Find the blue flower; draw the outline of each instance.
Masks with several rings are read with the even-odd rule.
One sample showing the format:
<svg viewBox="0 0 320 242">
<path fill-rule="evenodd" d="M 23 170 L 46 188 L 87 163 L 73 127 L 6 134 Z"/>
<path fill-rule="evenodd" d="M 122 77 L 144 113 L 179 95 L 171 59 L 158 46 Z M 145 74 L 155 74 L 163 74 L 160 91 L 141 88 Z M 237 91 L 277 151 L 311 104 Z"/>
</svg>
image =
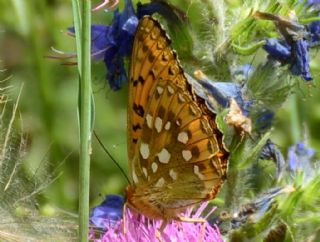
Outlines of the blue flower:
<svg viewBox="0 0 320 242">
<path fill-rule="evenodd" d="M 200 97 L 205 100 L 207 106 L 213 113 L 217 113 L 220 108 L 228 108 L 230 104 L 230 100 L 233 99 L 235 100 L 241 109 L 244 115 L 248 115 L 250 104 L 251 106 L 251 101 L 245 100 L 242 92 L 242 88 L 239 84 L 231 82 L 215 82 L 211 80 L 205 75 L 201 71 L 197 71 L 193 74 L 196 76 L 197 80 L 193 79 L 190 75 L 186 74 L 188 81 L 193 88 L 196 94 Z"/>
<path fill-rule="evenodd" d="M 236 100 L 237 103 L 243 110 L 244 106 L 244 101 L 242 97 L 241 87 L 240 85 L 235 83 L 221 82 L 208 82 L 203 80 L 199 80 L 200 84 L 205 88 L 212 97 L 214 97 L 217 102 L 224 108 L 225 108 L 229 107 L 230 101 L 232 98 Z"/>
<path fill-rule="evenodd" d="M 104 61 L 108 71 L 107 75 L 107 79 L 111 88 L 114 90 L 118 90 L 127 79 L 124 63 L 124 57 L 130 56 L 135 31 L 139 21 L 134 11 L 132 4 L 130 0 L 125 0 L 125 6 L 122 12 L 115 10 L 111 26 L 92 25 L 91 29 L 92 33 L 91 37 L 92 39 L 92 55 L 94 59 Z"/>
<path fill-rule="evenodd" d="M 304 172 L 304 176 L 305 178 L 312 177 L 313 171 L 313 166 L 311 162 L 315 152 L 314 150 L 308 147 L 302 142 L 298 142 L 298 143 L 288 148 L 287 161 L 289 171 L 292 176 L 294 176 L 296 171 L 302 171 Z"/>
<path fill-rule="evenodd" d="M 312 46 L 316 44 L 319 44 L 320 38 L 320 21 L 315 21 L 311 22 L 308 26 L 308 30 L 311 36 L 311 41 L 310 45 Z"/>
<path fill-rule="evenodd" d="M 267 56 L 271 59 L 279 61 L 282 64 L 287 64 L 290 66 L 289 69 L 293 75 L 300 76 L 307 81 L 313 80 L 310 74 L 309 65 L 309 56 L 308 52 L 309 46 L 308 42 L 306 39 L 309 34 L 306 27 L 298 23 L 294 20 L 289 20 L 273 14 L 256 11 L 253 15 L 258 19 L 270 20 L 274 22 L 275 26 L 277 27 L 283 38 L 281 39 L 267 39 L 263 47 L 269 55 Z"/>
<path fill-rule="evenodd" d="M 277 60 L 282 63 L 286 62 L 290 59 L 291 53 L 291 47 L 284 41 L 274 38 L 269 38 L 271 39 L 267 39 L 265 44 L 263 45 L 263 49 L 268 53 L 270 57 Z"/>
<path fill-rule="evenodd" d="M 310 74 L 309 65 L 308 43 L 305 39 L 301 38 L 294 40 L 289 44 L 283 40 L 277 39 L 271 38 L 273 39 L 267 39 L 265 44 L 263 47 L 269 55 L 267 56 L 270 58 L 278 61 L 283 64 L 290 64 L 290 70 L 293 75 L 301 76 L 307 81 L 313 80 Z"/>
<path fill-rule="evenodd" d="M 256 131 L 263 132 L 271 126 L 274 115 L 274 113 L 270 110 L 258 103 L 251 95 L 247 93 L 246 87 L 234 82 L 215 82 L 211 80 L 204 74 L 199 70 L 194 73 L 196 80 L 192 77 L 185 73 L 186 76 L 189 83 L 192 87 L 196 95 L 202 99 L 203 99 L 206 105 L 211 112 L 217 113 L 223 109 L 230 107 L 231 100 L 235 100 L 235 101 L 240 108 L 244 116 L 252 118 L 253 123 L 254 122 Z M 250 74 L 252 67 L 246 64 L 233 68 L 233 78 L 238 80 L 241 75 L 244 82 L 250 77 Z"/>
<path fill-rule="evenodd" d="M 92 57 L 96 60 L 103 60 L 104 58 L 105 52 L 111 47 L 105 44 L 107 43 L 112 43 L 113 39 L 111 38 L 109 33 L 111 28 L 109 26 L 99 25 L 93 25 L 91 28 L 91 47 Z M 74 28 L 70 28 L 69 31 L 74 32 Z"/>
<path fill-rule="evenodd" d="M 273 142 L 269 139 L 268 139 L 266 143 L 262 149 L 260 153 L 259 158 L 262 159 L 272 160 L 276 163 L 277 169 L 277 178 L 279 179 L 282 175 L 283 172 L 285 168 L 285 161 L 280 151 Z"/>
<path fill-rule="evenodd" d="M 274 112 L 264 107 L 262 107 L 260 106 L 258 110 L 256 112 L 257 114 L 255 120 L 256 128 L 261 132 L 263 132 L 271 127 L 274 116 L 275 115 Z"/>
<path fill-rule="evenodd" d="M 311 46 L 319 44 L 320 38 L 320 21 L 312 21 L 307 27 L 309 33 L 311 37 L 311 40 L 309 44 Z M 316 10 L 320 10 L 320 0 L 307 0 L 305 4 L 307 7 L 311 7 L 311 6 Z M 318 18 L 320 15 L 320 14 L 318 14 Z"/>
<path fill-rule="evenodd" d="M 290 68 L 291 74 L 301 76 L 307 81 L 313 80 L 310 74 L 309 65 L 308 44 L 307 40 L 301 39 L 297 39 L 299 40 L 294 41 L 292 45 L 292 51 L 293 55 L 291 64 Z"/>
<path fill-rule="evenodd" d="M 113 227 L 122 217 L 124 201 L 123 197 L 118 195 L 107 195 L 102 203 L 91 210 L 90 217 L 90 223 L 96 227 L 104 230 L 107 228 Z"/>
</svg>

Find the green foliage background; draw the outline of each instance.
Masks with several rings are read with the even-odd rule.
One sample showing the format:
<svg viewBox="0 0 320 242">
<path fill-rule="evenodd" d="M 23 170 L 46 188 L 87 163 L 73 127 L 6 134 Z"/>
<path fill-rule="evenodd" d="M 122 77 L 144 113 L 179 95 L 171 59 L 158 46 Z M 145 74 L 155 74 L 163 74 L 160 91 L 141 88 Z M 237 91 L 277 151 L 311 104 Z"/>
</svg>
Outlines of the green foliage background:
<svg viewBox="0 0 320 242">
<path fill-rule="evenodd" d="M 5 70 L 0 75 L 1 80 L 11 75 L 10 82 L 14 87 L 12 94 L 13 99 L 17 96 L 21 83 L 25 83 L 19 107 L 22 121 L 21 125 L 28 141 L 28 150 L 25 161 L 25 169 L 27 173 L 38 168 L 45 161 L 49 160 L 52 166 L 47 168 L 51 170 L 56 168 L 61 172 L 55 182 L 40 196 L 42 203 L 65 209 L 69 211 L 77 212 L 78 182 L 78 144 L 79 146 L 77 111 L 78 91 L 78 82 L 75 65 L 68 65 L 75 58 L 65 60 L 50 58 L 59 55 L 51 50 L 52 47 L 67 52 L 75 53 L 75 46 L 74 39 L 66 34 L 66 28 L 72 25 L 72 13 L 71 2 L 59 0 L 10 1 L 0 0 L 0 51 L 1 69 Z M 312 57 L 311 70 L 314 80 L 313 85 L 308 85 L 302 80 L 298 79 L 294 94 L 286 102 L 276 116 L 272 133 L 272 139 L 285 154 L 288 146 L 303 138 L 304 129 L 308 135 L 308 143 L 318 152 L 320 145 L 320 136 L 319 127 L 320 121 L 319 60 Z M 93 87 L 95 95 L 95 130 L 105 145 L 124 169 L 127 170 L 126 139 L 126 110 L 127 88 L 113 93 L 105 82 L 105 68 L 103 63 L 93 63 Z M 100 194 L 115 193 L 123 193 L 127 181 L 93 138 L 91 172 L 91 193 L 92 205 L 101 201 Z M 205 38 L 209 41 L 210 30 L 201 24 L 202 12 L 196 1 L 177 0 L 172 2 L 188 13 L 194 32 L 199 34 L 198 39 Z M 210 67 L 193 64 L 183 48 L 185 39 L 175 35 L 171 37 L 183 65 L 189 73 L 196 69 L 202 68 L 210 77 Z M 224 2 L 230 9 L 241 7 L 256 7 L 258 1 L 229 0 Z M 109 24 L 113 14 L 99 11 L 93 14 L 93 23 L 102 24 Z M 267 57 L 262 50 L 254 56 L 240 58 L 238 62 L 258 62 Z M 197 50 L 197 41 L 193 46 Z"/>
</svg>

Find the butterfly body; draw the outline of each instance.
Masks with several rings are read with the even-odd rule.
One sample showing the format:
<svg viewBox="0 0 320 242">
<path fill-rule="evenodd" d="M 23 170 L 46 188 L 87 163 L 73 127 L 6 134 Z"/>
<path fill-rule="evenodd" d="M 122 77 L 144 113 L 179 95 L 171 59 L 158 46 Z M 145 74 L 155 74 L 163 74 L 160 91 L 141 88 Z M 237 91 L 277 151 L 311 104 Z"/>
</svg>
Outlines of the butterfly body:
<svg viewBox="0 0 320 242">
<path fill-rule="evenodd" d="M 170 46 L 170 41 L 158 22 L 150 17 L 146 16 L 139 21 L 133 46 L 129 74 L 128 129 L 128 143 L 129 171 L 132 181 L 127 190 L 128 204 L 149 218 L 172 219 L 177 218 L 186 208 L 204 201 L 214 198 L 226 177 L 227 162 L 228 152 L 222 148 L 222 135 L 217 128 L 215 122 L 215 116 L 206 107 L 204 101 L 193 94 L 192 89 L 185 77 L 176 55 Z"/>
</svg>

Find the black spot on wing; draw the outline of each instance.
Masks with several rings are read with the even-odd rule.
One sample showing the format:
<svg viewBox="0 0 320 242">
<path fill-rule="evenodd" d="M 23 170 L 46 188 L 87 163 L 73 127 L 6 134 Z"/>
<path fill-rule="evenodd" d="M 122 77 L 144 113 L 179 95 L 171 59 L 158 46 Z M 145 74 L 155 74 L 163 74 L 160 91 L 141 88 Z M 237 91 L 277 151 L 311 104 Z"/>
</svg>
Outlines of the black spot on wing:
<svg viewBox="0 0 320 242">
<path fill-rule="evenodd" d="M 170 110 L 168 114 L 168 118 L 167 119 L 172 122 L 173 122 L 173 121 L 175 117 L 175 113 L 174 112 Z"/>
<path fill-rule="evenodd" d="M 143 45 L 142 50 L 144 52 L 148 51 L 148 49 L 149 49 L 147 45 Z"/>
<path fill-rule="evenodd" d="M 164 52 L 161 56 L 162 61 L 166 61 L 165 62 L 169 60 L 168 54 Z"/>
<path fill-rule="evenodd" d="M 173 75 L 175 74 L 171 65 L 168 69 L 168 74 L 172 76 Z"/>
<path fill-rule="evenodd" d="M 154 71 L 151 69 L 149 71 L 149 76 L 150 74 L 152 78 L 154 82 L 155 78 L 156 79 Z"/>
<path fill-rule="evenodd" d="M 143 117 L 144 115 L 144 109 L 141 105 L 137 105 L 135 102 L 133 105 L 133 109 L 138 116 Z"/>
<path fill-rule="evenodd" d="M 134 88 L 136 86 L 140 83 L 143 85 L 145 81 L 141 75 L 140 77 L 139 75 L 138 80 L 134 80 L 133 83 Z"/>
<path fill-rule="evenodd" d="M 198 147 L 197 146 L 193 146 L 195 147 L 192 147 L 191 152 L 193 157 L 198 158 L 200 156 L 200 152 Z"/>
<path fill-rule="evenodd" d="M 158 117 L 163 118 L 164 118 L 165 113 L 166 111 L 164 107 L 162 106 L 160 106 L 158 110 Z"/>
<path fill-rule="evenodd" d="M 141 124 L 135 124 L 137 125 L 132 125 L 133 130 L 136 131 L 139 129 L 142 129 L 140 125 Z"/>
<path fill-rule="evenodd" d="M 148 56 L 148 61 L 152 63 L 153 62 L 155 58 L 154 54 L 150 53 Z"/>
</svg>

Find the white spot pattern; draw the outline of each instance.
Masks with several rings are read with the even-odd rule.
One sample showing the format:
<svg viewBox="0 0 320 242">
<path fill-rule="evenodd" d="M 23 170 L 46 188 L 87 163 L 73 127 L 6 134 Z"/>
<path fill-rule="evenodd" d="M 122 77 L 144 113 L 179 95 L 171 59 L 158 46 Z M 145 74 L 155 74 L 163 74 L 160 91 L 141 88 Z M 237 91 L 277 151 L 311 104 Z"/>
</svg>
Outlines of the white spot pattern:
<svg viewBox="0 0 320 242">
<path fill-rule="evenodd" d="M 177 173 L 172 169 L 170 169 L 169 173 L 170 177 L 174 180 L 177 180 Z"/>
<path fill-rule="evenodd" d="M 181 102 L 186 102 L 186 101 L 182 94 L 181 95 L 179 92 L 178 97 Z"/>
<path fill-rule="evenodd" d="M 142 170 L 146 178 L 148 177 L 147 169 L 144 167 L 142 167 Z"/>
<path fill-rule="evenodd" d="M 151 165 L 151 168 L 154 174 L 157 170 L 158 168 L 158 167 L 157 163 L 153 162 Z"/>
<path fill-rule="evenodd" d="M 163 122 L 161 118 L 159 117 L 158 116 L 155 120 L 155 127 L 158 133 L 160 133 L 162 129 L 162 124 Z"/>
<path fill-rule="evenodd" d="M 199 167 L 196 165 L 194 167 L 194 174 L 198 176 L 200 180 L 204 180 L 205 176 L 204 175 L 200 173 Z"/>
<path fill-rule="evenodd" d="M 148 158 L 150 153 L 149 149 L 149 145 L 142 142 L 141 141 L 140 148 L 140 153 L 143 158 L 143 159 L 147 159 Z"/>
<path fill-rule="evenodd" d="M 133 168 L 132 173 L 132 178 L 134 183 L 137 184 L 138 182 L 139 181 L 137 176 Z"/>
<path fill-rule="evenodd" d="M 186 131 L 183 131 L 179 133 L 177 139 L 178 141 L 184 144 L 185 144 L 187 143 L 189 139 L 188 134 Z"/>
<path fill-rule="evenodd" d="M 157 154 L 159 161 L 164 164 L 170 163 L 169 162 L 171 156 L 167 149 L 164 148 Z"/>
<path fill-rule="evenodd" d="M 190 150 L 183 150 L 182 153 L 182 155 L 185 160 L 185 161 L 189 161 L 192 157 L 192 154 Z"/>
<path fill-rule="evenodd" d="M 167 87 L 169 93 L 172 94 L 174 94 L 174 89 L 170 86 Z"/>
<path fill-rule="evenodd" d="M 163 177 L 161 177 L 157 182 L 155 185 L 155 187 L 163 187 L 163 186 L 165 183 L 165 181 Z"/>
<path fill-rule="evenodd" d="M 171 126 L 171 122 L 170 121 L 166 121 L 168 122 L 166 123 L 164 128 L 166 129 L 164 130 L 169 130 Z"/>
<path fill-rule="evenodd" d="M 153 118 L 150 114 L 147 114 L 146 117 L 147 126 L 151 129 L 153 126 L 153 122 L 152 124 Z"/>
<path fill-rule="evenodd" d="M 162 94 L 164 89 L 162 87 L 158 86 L 156 87 L 158 88 L 156 88 L 159 95 L 161 95 Z"/>
</svg>

